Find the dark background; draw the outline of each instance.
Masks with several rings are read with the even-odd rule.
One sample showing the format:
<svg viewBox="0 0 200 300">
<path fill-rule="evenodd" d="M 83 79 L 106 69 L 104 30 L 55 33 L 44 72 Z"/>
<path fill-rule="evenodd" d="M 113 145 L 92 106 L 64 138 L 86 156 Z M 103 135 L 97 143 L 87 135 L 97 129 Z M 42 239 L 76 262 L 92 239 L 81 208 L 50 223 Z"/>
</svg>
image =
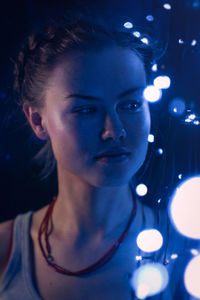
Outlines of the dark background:
<svg viewBox="0 0 200 300">
<path fill-rule="evenodd" d="M 30 159 L 41 148 L 41 142 L 36 138 L 30 140 L 30 132 L 23 126 L 26 121 L 25 117 L 13 100 L 12 86 L 13 82 L 13 62 L 17 57 L 20 46 L 27 35 L 50 17 L 54 17 L 71 8 L 87 7 L 93 9 L 95 14 L 104 15 L 107 22 L 112 26 L 123 27 L 124 22 L 130 21 L 135 25 L 143 28 L 143 33 L 147 33 L 160 40 L 161 48 L 164 54 L 162 58 L 157 61 L 158 70 L 153 76 L 168 75 L 171 79 L 171 87 L 163 92 L 163 98 L 158 102 L 149 105 L 152 112 L 152 132 L 155 136 L 155 143 L 149 145 L 149 150 L 147 158 L 143 167 L 140 171 L 140 181 L 147 185 L 150 192 L 142 199 L 152 206 L 166 205 L 169 198 L 175 187 L 181 181 L 177 175 L 182 173 L 182 180 L 199 173 L 200 166 L 199 149 L 200 126 L 184 123 L 185 115 L 178 117 L 171 116 L 168 109 L 169 102 L 175 97 L 182 97 L 185 101 L 187 109 L 200 116 L 200 46 L 200 0 L 176 0 L 172 1 L 152 0 L 144 0 L 136 1 L 132 0 L 92 1 L 30 1 L 7 1 L 0 4 L 0 114 L 0 188 L 1 192 L 0 209 L 0 222 L 16 216 L 17 214 L 42 207 L 52 200 L 52 196 L 56 193 L 55 178 L 51 178 L 48 184 L 41 184 L 37 178 L 33 179 L 32 175 L 37 170 L 30 166 Z M 165 10 L 162 5 L 167 2 L 171 4 L 172 10 Z M 154 21 L 150 22 L 145 19 L 148 14 L 154 15 Z M 159 156 L 156 149 L 163 148 L 164 154 Z M 192 48 L 191 43 L 193 39 L 197 39 L 197 45 Z M 184 44 L 177 43 L 180 38 L 184 40 Z M 157 199 L 162 199 L 158 205 Z"/>
</svg>

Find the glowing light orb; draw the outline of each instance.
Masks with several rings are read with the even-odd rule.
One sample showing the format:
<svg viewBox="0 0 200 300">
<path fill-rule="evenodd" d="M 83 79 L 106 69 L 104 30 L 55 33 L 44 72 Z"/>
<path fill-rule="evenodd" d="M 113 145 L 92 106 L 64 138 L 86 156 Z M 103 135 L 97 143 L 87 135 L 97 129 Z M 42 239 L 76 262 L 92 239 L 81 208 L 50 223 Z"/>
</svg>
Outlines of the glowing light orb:
<svg viewBox="0 0 200 300">
<path fill-rule="evenodd" d="M 177 187 L 175 192 L 169 203 L 168 208 L 168 213 L 172 223 L 177 230 L 183 235 L 187 237 L 196 239 L 200 239 L 200 220 L 199 216 L 200 208 L 200 177 L 192 177 L 181 184 Z"/>
<path fill-rule="evenodd" d="M 182 179 L 182 176 L 184 175 L 180 174 L 178 176 L 179 179 Z"/>
<path fill-rule="evenodd" d="M 136 241 L 138 248 L 145 252 L 152 252 L 156 251 L 162 247 L 163 242 L 163 238 L 161 234 L 158 230 L 154 229 L 148 229 L 141 231 L 138 235 Z"/>
<path fill-rule="evenodd" d="M 184 114 L 186 109 L 186 107 L 185 100 L 181 98 L 177 97 L 173 99 L 169 104 L 169 111 L 171 114 L 179 116 Z"/>
<path fill-rule="evenodd" d="M 188 118 L 184 120 L 186 121 L 184 122 L 188 123 L 192 122 L 192 120 Z"/>
<path fill-rule="evenodd" d="M 141 299 L 145 299 L 146 297 L 153 296 L 159 293 L 165 289 L 168 283 L 169 279 L 168 273 L 166 269 L 162 264 L 158 263 L 148 263 L 138 268 L 133 274 L 131 279 L 130 280 L 130 284 L 131 286 L 134 290 L 137 297 L 137 298 Z"/>
<path fill-rule="evenodd" d="M 125 28 L 129 29 L 133 28 L 133 24 L 130 22 L 125 22 L 124 25 Z"/>
<path fill-rule="evenodd" d="M 194 123 L 192 124 L 199 125 L 200 123 L 198 120 L 196 120 L 192 122 Z"/>
<path fill-rule="evenodd" d="M 189 119 L 194 120 L 196 117 L 196 115 L 194 114 L 190 114 L 188 117 Z"/>
<path fill-rule="evenodd" d="M 197 43 L 197 41 L 196 40 L 192 40 L 191 45 L 191 46 L 195 46 Z"/>
<path fill-rule="evenodd" d="M 142 256 L 136 256 L 136 260 L 139 261 L 141 261 L 142 260 Z"/>
<path fill-rule="evenodd" d="M 184 276 L 184 281 L 185 287 L 188 292 L 188 293 L 197 298 L 200 299 L 200 286 L 199 282 L 200 274 L 200 255 L 198 255 L 193 258 L 192 258 L 188 264 L 185 269 Z"/>
<path fill-rule="evenodd" d="M 147 86 L 144 90 L 143 95 L 148 102 L 156 102 L 161 99 L 162 95 L 162 91 L 153 85 L 149 85 L 151 86 Z"/>
<path fill-rule="evenodd" d="M 181 39 L 178 40 L 179 44 L 184 44 L 184 41 Z"/>
<path fill-rule="evenodd" d="M 154 21 L 154 17 L 151 15 L 147 15 L 146 18 L 146 20 L 150 22 Z"/>
<path fill-rule="evenodd" d="M 157 151 L 158 154 L 161 155 L 162 155 L 164 151 L 163 150 L 162 148 L 159 148 Z"/>
<path fill-rule="evenodd" d="M 171 257 L 171 259 L 175 259 L 178 258 L 178 254 L 172 254 Z"/>
<path fill-rule="evenodd" d="M 171 5 L 168 3 L 166 3 L 162 6 L 167 10 L 171 10 Z"/>
<path fill-rule="evenodd" d="M 148 38 L 144 37 L 140 39 L 142 40 L 141 41 L 146 44 L 149 44 L 149 42 Z"/>
<path fill-rule="evenodd" d="M 142 196 L 146 195 L 148 190 L 146 185 L 142 183 L 138 185 L 137 184 L 136 191 L 137 195 Z"/>
<path fill-rule="evenodd" d="M 134 37 L 135 35 L 138 39 L 141 35 L 141 33 L 137 31 L 134 31 L 133 33 Z"/>
<path fill-rule="evenodd" d="M 153 143 L 154 141 L 154 135 L 153 134 L 149 134 L 148 137 L 148 142 Z"/>
<path fill-rule="evenodd" d="M 155 78 L 154 81 L 154 86 L 155 86 L 159 89 L 166 89 L 170 87 L 171 81 L 169 77 L 167 76 L 159 76 Z"/>
<path fill-rule="evenodd" d="M 158 70 L 157 65 L 158 64 L 154 64 L 152 67 L 152 71 L 156 72 Z"/>
<path fill-rule="evenodd" d="M 197 249 L 190 249 L 190 253 L 193 255 L 198 255 L 199 253 Z"/>
</svg>

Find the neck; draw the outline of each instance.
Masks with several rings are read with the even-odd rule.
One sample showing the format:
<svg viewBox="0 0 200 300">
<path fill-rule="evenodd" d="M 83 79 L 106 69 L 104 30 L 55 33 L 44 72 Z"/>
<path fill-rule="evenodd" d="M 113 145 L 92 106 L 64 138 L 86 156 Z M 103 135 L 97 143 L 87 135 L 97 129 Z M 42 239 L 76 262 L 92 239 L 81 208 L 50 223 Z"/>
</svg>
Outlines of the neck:
<svg viewBox="0 0 200 300">
<path fill-rule="evenodd" d="M 129 183 L 121 186 L 95 187 L 76 180 L 75 184 L 68 178 L 65 183 L 59 180 L 59 191 L 52 215 L 53 226 L 55 234 L 64 240 L 70 241 L 71 244 L 78 245 L 87 243 L 87 241 L 96 240 L 100 241 L 112 235 L 113 232 L 122 225 L 126 225 L 131 215 L 134 204 L 132 192 Z"/>
</svg>

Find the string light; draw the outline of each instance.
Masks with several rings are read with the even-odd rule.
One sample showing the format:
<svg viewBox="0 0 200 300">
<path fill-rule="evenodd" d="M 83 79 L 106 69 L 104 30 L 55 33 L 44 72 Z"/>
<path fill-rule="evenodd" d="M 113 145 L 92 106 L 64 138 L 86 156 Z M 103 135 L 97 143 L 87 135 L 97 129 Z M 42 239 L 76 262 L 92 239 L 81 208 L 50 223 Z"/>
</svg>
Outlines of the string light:
<svg viewBox="0 0 200 300">
<path fill-rule="evenodd" d="M 146 185 L 142 183 L 136 186 L 136 192 L 138 196 L 145 196 L 147 193 L 148 189 Z"/>
<path fill-rule="evenodd" d="M 186 180 L 182 183 L 178 185 L 169 203 L 168 209 L 168 213 L 171 221 L 173 225 L 179 233 L 189 238 L 200 239 L 200 221 L 199 217 L 200 205 L 199 197 L 200 193 L 200 176 L 195 176 L 197 177 L 192 177 Z"/>
<path fill-rule="evenodd" d="M 134 31 L 133 34 L 135 37 L 140 38 L 141 37 L 141 33 L 138 31 Z"/>
<path fill-rule="evenodd" d="M 178 42 L 180 44 L 184 44 L 184 41 L 181 39 L 179 39 Z"/>
<path fill-rule="evenodd" d="M 158 68 L 157 64 L 155 64 L 157 63 L 153 64 L 152 69 L 153 72 L 157 72 Z"/>
<path fill-rule="evenodd" d="M 146 44 L 149 44 L 149 42 L 148 38 L 144 37 L 140 39 L 142 40 L 141 41 Z"/>
<path fill-rule="evenodd" d="M 171 10 L 171 5 L 168 3 L 166 3 L 162 6 L 167 10 Z"/>
<path fill-rule="evenodd" d="M 197 43 L 197 41 L 196 40 L 192 40 L 191 45 L 191 46 L 195 46 Z"/>
<path fill-rule="evenodd" d="M 154 21 L 154 17 L 151 15 L 147 15 L 146 18 L 146 20 L 150 22 Z"/>
<path fill-rule="evenodd" d="M 125 22 L 124 25 L 125 28 L 129 29 L 133 28 L 133 24 L 130 22 Z"/>
<path fill-rule="evenodd" d="M 147 86 L 144 91 L 143 94 L 145 98 L 148 102 L 156 102 L 161 99 L 162 95 L 162 91 L 153 85 L 149 85 L 151 86 Z"/>
<path fill-rule="evenodd" d="M 163 242 L 163 238 L 161 234 L 158 230 L 154 229 L 148 229 L 141 231 L 138 235 L 136 241 L 138 248 L 145 252 L 153 252 L 159 250 L 162 246 Z"/>
<path fill-rule="evenodd" d="M 148 137 L 148 141 L 149 143 L 153 143 L 154 141 L 154 135 L 153 134 L 149 134 Z"/>
<path fill-rule="evenodd" d="M 161 292 L 167 287 L 169 280 L 169 276 L 165 266 L 159 263 L 148 263 L 144 265 L 135 270 L 130 280 L 130 284 L 133 289 L 135 292 L 136 297 L 140 299 L 144 299 L 150 296 L 153 296 Z"/>
</svg>

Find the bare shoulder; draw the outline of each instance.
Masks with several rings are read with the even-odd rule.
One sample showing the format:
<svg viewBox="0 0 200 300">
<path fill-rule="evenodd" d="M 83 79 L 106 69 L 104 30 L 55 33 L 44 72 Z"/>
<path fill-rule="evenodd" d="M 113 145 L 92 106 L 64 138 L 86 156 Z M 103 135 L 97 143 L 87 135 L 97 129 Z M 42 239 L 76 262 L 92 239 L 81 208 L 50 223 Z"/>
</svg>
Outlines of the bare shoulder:
<svg viewBox="0 0 200 300">
<path fill-rule="evenodd" d="M 0 278 L 6 267 L 6 263 L 9 249 L 9 245 L 11 236 L 11 231 L 13 220 L 10 220 L 0 223 L 0 260 Z"/>
</svg>

